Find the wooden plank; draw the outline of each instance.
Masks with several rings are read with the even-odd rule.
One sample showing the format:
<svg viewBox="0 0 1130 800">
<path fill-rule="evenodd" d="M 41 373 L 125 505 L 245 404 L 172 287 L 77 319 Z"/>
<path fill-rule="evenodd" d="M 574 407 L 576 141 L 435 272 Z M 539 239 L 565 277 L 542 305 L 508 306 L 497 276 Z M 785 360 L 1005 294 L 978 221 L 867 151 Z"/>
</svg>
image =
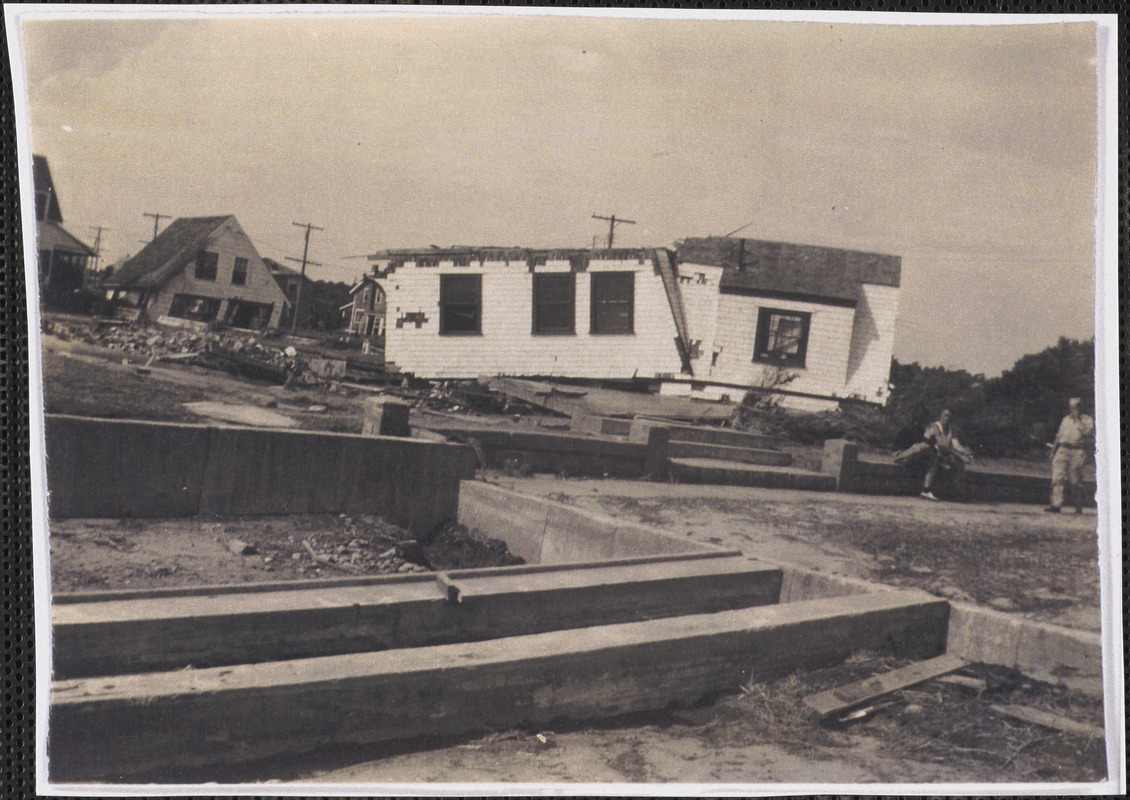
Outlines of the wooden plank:
<svg viewBox="0 0 1130 800">
<path fill-rule="evenodd" d="M 1076 735 L 1097 738 L 1101 738 L 1106 735 L 1102 728 L 1092 725 L 1075 721 L 1062 716 L 1024 706 L 1012 705 L 992 705 L 990 709 L 999 714 L 1021 721 L 1057 730 Z"/>
<path fill-rule="evenodd" d="M 803 703 L 824 717 L 842 713 L 896 691 L 916 685 L 939 676 L 968 666 L 967 661 L 949 654 L 912 664 L 904 668 L 819 693 L 805 698 Z"/>
</svg>

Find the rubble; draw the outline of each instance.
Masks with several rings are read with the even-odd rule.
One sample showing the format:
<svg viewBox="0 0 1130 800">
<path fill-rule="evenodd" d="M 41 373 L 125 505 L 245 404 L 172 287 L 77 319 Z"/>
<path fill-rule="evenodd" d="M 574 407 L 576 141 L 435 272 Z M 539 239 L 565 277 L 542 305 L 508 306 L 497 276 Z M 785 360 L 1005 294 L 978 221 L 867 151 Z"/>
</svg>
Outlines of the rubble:
<svg viewBox="0 0 1130 800">
<path fill-rule="evenodd" d="M 184 363 L 223 369 L 253 377 L 294 385 L 316 385 L 323 382 L 296 348 L 289 345 L 277 346 L 263 340 L 268 337 L 261 333 L 237 330 L 213 330 L 202 324 L 168 326 L 147 322 L 124 323 L 116 320 L 67 321 L 46 319 L 43 323 L 43 332 L 64 341 L 78 341 L 152 361 Z"/>
</svg>

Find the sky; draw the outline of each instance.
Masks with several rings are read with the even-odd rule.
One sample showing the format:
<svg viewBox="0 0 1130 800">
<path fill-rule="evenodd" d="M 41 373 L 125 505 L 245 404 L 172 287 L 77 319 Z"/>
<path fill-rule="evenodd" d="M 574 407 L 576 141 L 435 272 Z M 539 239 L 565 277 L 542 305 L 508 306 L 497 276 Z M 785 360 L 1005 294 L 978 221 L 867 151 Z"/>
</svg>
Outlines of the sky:
<svg viewBox="0 0 1130 800">
<path fill-rule="evenodd" d="M 683 237 L 725 234 L 894 254 L 903 259 L 895 358 L 993 375 L 1064 336 L 1086 339 L 1094 334 L 1098 85 L 1094 22 L 944 26 L 852 24 L 840 15 L 817 22 L 402 12 L 330 13 L 131 17 L 123 12 L 80 18 L 55 8 L 51 19 L 21 19 L 31 148 L 49 159 L 67 229 L 90 244 L 101 225 L 101 266 L 138 251 L 153 234 L 152 212 L 175 217 L 234 214 L 262 254 L 280 261 L 302 255 L 304 222 L 325 229 L 311 233 L 312 278 L 352 281 L 368 268 L 364 255 L 392 247 L 475 245 L 586 247 L 608 234 L 594 213 L 635 220 L 616 228 L 617 246 L 670 246 Z"/>
</svg>

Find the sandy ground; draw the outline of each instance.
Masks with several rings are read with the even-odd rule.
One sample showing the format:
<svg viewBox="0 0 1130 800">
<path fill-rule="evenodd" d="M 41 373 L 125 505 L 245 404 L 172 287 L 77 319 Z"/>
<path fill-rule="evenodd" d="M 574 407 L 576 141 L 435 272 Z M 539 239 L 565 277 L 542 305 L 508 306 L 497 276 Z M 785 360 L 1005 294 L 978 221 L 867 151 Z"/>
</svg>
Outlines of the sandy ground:
<svg viewBox="0 0 1130 800">
<path fill-rule="evenodd" d="M 563 480 L 547 476 L 524 478 L 496 476 L 491 479 L 502 487 L 651 525 L 671 533 L 742 551 L 747 555 L 899 586 L 914 586 L 954 600 L 972 601 L 1029 618 L 1091 631 L 1100 631 L 1097 519 L 1092 510 L 1080 515 L 1050 515 L 1032 505 L 931 503 L 917 498 L 868 496 L 738 487 L 677 485 L 615 480 Z"/>
</svg>

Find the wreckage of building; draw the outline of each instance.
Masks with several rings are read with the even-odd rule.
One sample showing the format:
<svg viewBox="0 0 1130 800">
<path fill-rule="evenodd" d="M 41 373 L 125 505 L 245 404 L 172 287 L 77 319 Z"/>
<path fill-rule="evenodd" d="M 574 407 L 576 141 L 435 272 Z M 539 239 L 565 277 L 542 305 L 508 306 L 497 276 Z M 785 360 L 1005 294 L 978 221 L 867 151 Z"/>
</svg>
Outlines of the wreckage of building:
<svg viewBox="0 0 1130 800">
<path fill-rule="evenodd" d="M 572 249 L 470 248 L 384 250 L 371 258 L 387 294 L 386 359 L 400 370 L 425 379 L 473 378 L 485 375 L 602 380 L 642 379 L 655 383 L 661 393 L 738 399 L 745 388 L 762 388 L 780 394 L 791 408 L 828 409 L 844 398 L 883 404 L 886 398 L 897 309 L 901 262 L 900 257 L 823 247 L 720 237 L 686 239 L 675 248 Z"/>
<path fill-rule="evenodd" d="M 257 329 L 277 326 L 288 300 L 234 215 L 209 217 L 177 218 L 103 283 L 104 288 L 115 296 L 133 301 L 150 320 L 165 316 L 205 322 L 219 321 L 235 327 Z"/>
</svg>

